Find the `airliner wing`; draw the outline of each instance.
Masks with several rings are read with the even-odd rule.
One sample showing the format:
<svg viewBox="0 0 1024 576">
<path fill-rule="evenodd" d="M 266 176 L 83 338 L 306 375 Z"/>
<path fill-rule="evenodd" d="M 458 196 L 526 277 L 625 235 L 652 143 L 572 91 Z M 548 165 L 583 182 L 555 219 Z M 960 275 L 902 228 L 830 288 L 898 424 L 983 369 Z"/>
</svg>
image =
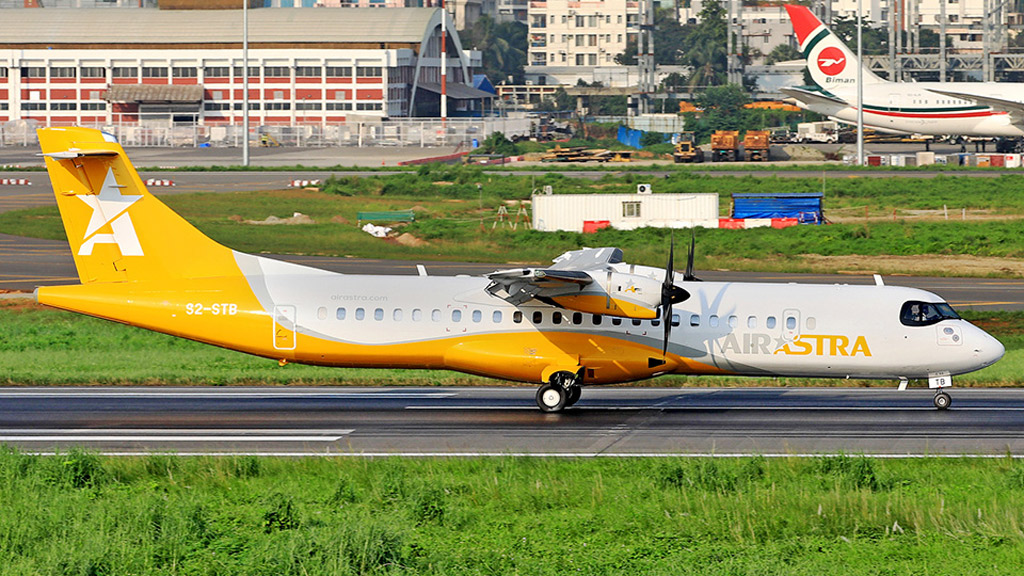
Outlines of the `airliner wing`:
<svg viewBox="0 0 1024 576">
<path fill-rule="evenodd" d="M 800 87 L 784 87 L 779 90 L 785 94 L 809 105 L 816 104 L 826 104 L 832 106 L 838 105 L 845 106 L 849 106 L 849 103 L 842 99 L 827 93 L 816 90 L 811 90 Z"/>
<path fill-rule="evenodd" d="M 1009 113 L 1014 124 L 1024 124 L 1024 102 L 1015 101 L 970 93 L 964 93 L 930 88 L 929 91 L 964 100 L 972 100 L 980 104 L 990 106 L 993 110 Z"/>
<path fill-rule="evenodd" d="M 550 298 L 578 292 L 595 280 L 587 271 L 597 272 L 606 270 L 608 265 L 621 262 L 622 252 L 617 248 L 600 248 L 596 249 L 585 249 L 567 252 L 554 260 L 554 265 L 546 268 L 526 268 L 497 271 L 487 275 L 491 282 L 487 289 L 489 293 L 503 298 L 513 304 L 518 305 L 534 298 Z M 507 296 L 501 295 L 503 291 Z"/>
</svg>

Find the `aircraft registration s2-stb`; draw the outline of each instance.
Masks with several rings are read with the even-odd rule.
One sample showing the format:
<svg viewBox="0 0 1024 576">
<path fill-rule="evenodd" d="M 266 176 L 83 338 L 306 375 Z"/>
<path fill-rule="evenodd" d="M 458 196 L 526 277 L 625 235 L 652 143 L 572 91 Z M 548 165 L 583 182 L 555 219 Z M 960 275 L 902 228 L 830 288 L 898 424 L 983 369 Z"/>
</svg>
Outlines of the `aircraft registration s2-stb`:
<svg viewBox="0 0 1024 576">
<path fill-rule="evenodd" d="M 82 284 L 38 288 L 36 298 L 44 304 L 289 363 L 333 366 L 447 369 L 502 379 L 540 384 L 536 402 L 544 411 L 558 411 L 578 401 L 582 386 L 628 382 L 665 374 L 702 374 L 886 379 L 929 379 L 938 408 L 948 407 L 951 376 L 988 366 L 1003 356 L 1003 345 L 959 316 L 936 294 L 904 287 L 701 282 L 692 276 L 692 254 L 685 274 L 666 269 L 626 264 L 616 247 L 568 251 L 548 267 L 505 270 L 478 277 L 339 274 L 233 251 L 208 238 L 148 192 L 119 144 L 108 134 L 85 128 L 40 129 L 38 137 Z"/>
</svg>

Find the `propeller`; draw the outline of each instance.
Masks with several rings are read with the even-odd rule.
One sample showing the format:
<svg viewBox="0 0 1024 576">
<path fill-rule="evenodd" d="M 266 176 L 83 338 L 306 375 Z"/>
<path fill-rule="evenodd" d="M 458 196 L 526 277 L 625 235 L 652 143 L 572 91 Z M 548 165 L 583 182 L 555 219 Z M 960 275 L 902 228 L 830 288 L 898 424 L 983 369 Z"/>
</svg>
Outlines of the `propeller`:
<svg viewBox="0 0 1024 576">
<path fill-rule="evenodd" d="M 670 251 L 666 268 L 666 274 L 661 293 L 661 305 L 664 328 L 663 347 L 663 356 L 667 356 L 667 349 L 672 327 L 672 304 L 683 302 L 691 296 L 688 291 L 674 284 L 674 234 L 670 244 Z M 691 241 L 691 249 L 688 261 L 687 274 L 692 276 L 693 250 L 693 241 Z"/>
<path fill-rule="evenodd" d="M 691 228 L 691 243 L 687 260 L 687 266 L 683 278 L 684 281 L 702 281 L 694 275 L 695 236 L 695 229 Z"/>
</svg>

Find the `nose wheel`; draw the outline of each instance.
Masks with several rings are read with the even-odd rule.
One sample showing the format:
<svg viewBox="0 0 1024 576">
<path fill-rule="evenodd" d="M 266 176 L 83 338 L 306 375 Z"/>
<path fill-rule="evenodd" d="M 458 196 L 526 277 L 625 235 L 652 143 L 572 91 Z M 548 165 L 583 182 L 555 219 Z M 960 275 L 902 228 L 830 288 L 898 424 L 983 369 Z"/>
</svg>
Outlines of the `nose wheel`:
<svg viewBox="0 0 1024 576">
<path fill-rule="evenodd" d="M 951 404 L 951 399 L 950 395 L 942 391 L 940 391 L 935 394 L 933 402 L 935 406 L 938 410 L 944 410 L 948 409 Z"/>
</svg>

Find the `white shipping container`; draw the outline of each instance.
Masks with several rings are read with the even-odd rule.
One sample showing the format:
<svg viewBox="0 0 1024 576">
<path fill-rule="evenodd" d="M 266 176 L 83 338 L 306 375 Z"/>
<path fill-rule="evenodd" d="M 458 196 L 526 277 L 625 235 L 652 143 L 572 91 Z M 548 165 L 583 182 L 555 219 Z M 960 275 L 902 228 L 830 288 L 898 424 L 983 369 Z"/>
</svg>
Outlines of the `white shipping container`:
<svg viewBox="0 0 1024 576">
<path fill-rule="evenodd" d="M 1005 168 L 1020 168 L 1022 164 L 1021 159 L 1021 154 L 1014 153 L 1012 154 L 1007 154 L 1005 157 Z"/>
<path fill-rule="evenodd" d="M 699 226 L 711 228 L 718 226 L 719 204 L 719 195 L 711 193 L 698 194 L 597 194 L 537 195 L 532 197 L 532 222 L 534 230 L 545 231 L 563 231 L 582 232 L 586 221 L 608 221 L 613 228 L 627 230 L 648 227 L 687 228 Z"/>
<path fill-rule="evenodd" d="M 916 153 L 916 165 L 919 166 L 931 165 L 935 163 L 935 153 L 930 151 L 920 151 Z"/>
</svg>

